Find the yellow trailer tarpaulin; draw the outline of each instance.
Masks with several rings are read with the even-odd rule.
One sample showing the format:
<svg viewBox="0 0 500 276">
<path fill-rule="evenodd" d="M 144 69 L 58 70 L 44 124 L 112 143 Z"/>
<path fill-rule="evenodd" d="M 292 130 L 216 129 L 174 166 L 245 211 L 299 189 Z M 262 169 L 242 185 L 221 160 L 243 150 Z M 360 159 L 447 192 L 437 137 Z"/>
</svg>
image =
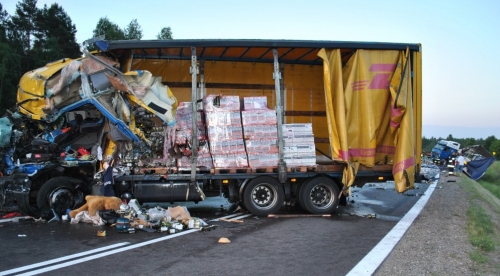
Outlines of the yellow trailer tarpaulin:
<svg viewBox="0 0 500 276">
<path fill-rule="evenodd" d="M 414 124 L 412 100 L 412 87 L 410 81 L 408 51 L 388 50 L 357 50 L 342 67 L 340 49 L 323 49 L 317 54 L 323 59 L 324 69 L 325 95 L 327 116 L 331 149 L 334 159 L 348 163 L 344 174 L 343 181 L 345 188 L 352 185 L 360 164 L 371 168 L 377 164 L 392 164 L 397 191 L 401 193 L 413 187 L 413 176 L 415 171 L 414 132 Z"/>
</svg>

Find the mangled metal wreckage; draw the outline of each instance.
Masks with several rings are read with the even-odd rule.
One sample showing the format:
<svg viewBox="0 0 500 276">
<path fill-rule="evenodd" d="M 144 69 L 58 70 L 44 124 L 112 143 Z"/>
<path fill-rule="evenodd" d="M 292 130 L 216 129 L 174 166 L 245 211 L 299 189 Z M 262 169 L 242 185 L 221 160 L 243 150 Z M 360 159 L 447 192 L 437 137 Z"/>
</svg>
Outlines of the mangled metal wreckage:
<svg viewBox="0 0 500 276">
<path fill-rule="evenodd" d="M 60 214 L 83 203 L 84 195 L 92 193 L 87 183 L 92 183 L 102 160 L 120 158 L 127 164 L 136 163 L 161 164 L 166 167 L 168 160 L 164 145 L 172 136 L 168 132 L 175 123 L 175 110 L 178 102 L 168 87 L 162 84 L 161 77 L 156 77 L 147 71 L 135 71 L 124 74 L 118 70 L 119 64 L 104 56 L 95 56 L 87 52 L 85 57 L 77 60 L 65 59 L 54 62 L 25 74 L 21 80 L 18 91 L 18 110 L 1 119 L 0 140 L 2 155 L 1 206 L 8 209 L 16 200 L 18 207 L 24 214 L 37 216 L 51 214 L 48 210 L 53 209 Z M 124 165 L 114 173 L 120 174 L 130 174 L 130 167 Z"/>
<path fill-rule="evenodd" d="M 333 212 L 339 204 L 345 203 L 349 186 L 394 179 L 398 193 L 412 188 L 419 176 L 421 143 L 421 48 L 420 44 L 320 41 L 242 40 L 174 40 L 170 41 L 96 41 L 101 52 L 90 53 L 83 48 L 85 56 L 78 60 L 63 59 L 27 73 L 21 78 L 17 96 L 17 106 L 0 120 L 0 208 L 18 207 L 23 214 L 49 217 L 54 213 L 61 214 L 84 203 L 85 194 L 99 194 L 103 160 L 119 160 L 115 165 L 115 190 L 121 198 L 134 198 L 141 202 L 202 201 L 206 196 L 222 195 L 256 215 L 266 215 L 277 211 L 284 205 L 299 205 L 311 213 L 324 214 Z M 257 95 L 269 102 L 276 110 L 264 106 L 264 110 L 242 110 L 246 98 L 255 99 Z M 177 143 L 178 129 L 191 124 L 181 149 Z M 220 115 L 232 122 L 236 117 L 236 125 L 210 126 Z M 219 141 L 211 139 L 222 133 L 210 133 L 214 129 L 223 131 L 230 140 Z M 228 103 L 234 108 L 229 111 L 208 111 L 206 105 L 220 109 Z M 244 114 L 254 116 L 253 125 L 245 126 Z M 180 114 L 191 121 L 175 122 Z M 228 150 L 229 154 L 217 156 L 215 151 Z M 230 158 L 242 156 L 242 164 Z M 260 131 L 258 135 L 246 132 L 252 129 Z M 307 145 L 303 147 L 295 146 L 297 141 Z M 175 88 L 175 97 L 169 87 Z M 263 140 L 263 134 L 272 136 Z M 250 149 L 260 149 L 251 154 Z"/>
</svg>

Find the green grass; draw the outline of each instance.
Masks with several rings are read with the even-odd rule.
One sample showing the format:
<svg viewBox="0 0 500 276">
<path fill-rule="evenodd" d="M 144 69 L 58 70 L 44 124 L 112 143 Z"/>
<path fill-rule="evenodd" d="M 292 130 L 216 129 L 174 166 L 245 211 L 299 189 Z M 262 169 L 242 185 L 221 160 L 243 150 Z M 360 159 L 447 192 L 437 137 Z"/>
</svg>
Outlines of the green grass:
<svg viewBox="0 0 500 276">
<path fill-rule="evenodd" d="M 469 217 L 468 225 L 469 239 L 472 245 L 486 252 L 492 252 L 495 248 L 495 241 L 493 237 L 495 233 L 494 226 L 491 216 L 487 214 L 485 210 L 481 206 L 477 205 L 471 204 L 469 208 L 467 213 Z"/>
<path fill-rule="evenodd" d="M 498 198 L 500 198 L 500 162 L 496 161 L 488 168 L 485 174 L 478 182 L 482 186 L 489 191 Z"/>
<path fill-rule="evenodd" d="M 476 264 L 480 270 L 491 271 L 491 267 L 498 266 L 491 256 L 497 253 L 498 249 L 496 248 L 500 243 L 500 234 L 498 229 L 493 220 L 493 216 L 500 214 L 497 202 L 495 198 L 482 189 L 481 186 L 498 198 L 500 194 L 493 192 L 495 191 L 499 192 L 498 186 L 500 186 L 500 179 L 494 180 L 496 175 L 500 175 L 500 162 L 495 162 L 494 166 L 490 166 L 487 173 L 482 179 L 480 184 L 465 176 L 461 177 L 462 181 L 458 182 L 462 188 L 468 192 L 469 196 L 469 207 L 467 211 L 468 220 L 467 229 L 470 243 L 474 246 L 475 250 L 469 253 L 470 259 Z"/>
<path fill-rule="evenodd" d="M 480 252 L 476 251 L 474 251 L 470 253 L 469 252 L 469 256 L 472 261 L 476 263 L 480 263 L 483 264 L 487 262 L 488 260 L 487 256 L 486 256 Z"/>
</svg>

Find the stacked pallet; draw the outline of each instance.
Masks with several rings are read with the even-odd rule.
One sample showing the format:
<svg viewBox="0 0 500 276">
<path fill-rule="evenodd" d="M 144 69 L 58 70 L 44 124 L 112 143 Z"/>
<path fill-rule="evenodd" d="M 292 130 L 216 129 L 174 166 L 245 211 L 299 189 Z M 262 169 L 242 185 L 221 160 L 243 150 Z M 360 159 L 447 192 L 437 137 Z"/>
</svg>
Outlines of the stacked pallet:
<svg viewBox="0 0 500 276">
<path fill-rule="evenodd" d="M 283 149 L 284 161 L 288 167 L 292 168 L 299 167 L 308 167 L 316 165 L 316 159 L 314 138 L 312 130 L 312 124 L 308 123 L 303 124 L 286 124 L 282 125 L 284 145 Z"/>
<path fill-rule="evenodd" d="M 253 168 L 277 167 L 279 159 L 277 140 L 278 138 L 277 131 L 277 123 L 275 111 L 268 108 L 267 103 L 267 97 L 244 97 L 243 103 L 244 109 L 241 113 L 246 151 L 247 151 L 249 166 Z"/>
<path fill-rule="evenodd" d="M 175 147 L 174 145 L 177 162 L 177 167 L 180 169 L 191 169 L 191 161 L 192 149 L 191 145 L 192 133 L 192 125 L 193 119 L 192 106 L 192 102 L 180 102 L 177 109 L 176 118 Z M 202 118 L 203 114 L 202 112 L 198 112 L 197 121 L 197 136 L 199 141 L 197 155 L 197 168 L 211 169 L 213 167 L 212 158 L 209 150 L 205 128 Z"/>
<path fill-rule="evenodd" d="M 210 146 L 210 153 L 212 154 L 213 162 L 215 168 L 243 168 L 248 167 L 248 162 L 243 139 L 243 134 L 241 122 L 240 103 L 239 96 L 219 95 L 209 95 L 203 98 L 203 109 L 204 109 L 208 138 Z"/>
</svg>

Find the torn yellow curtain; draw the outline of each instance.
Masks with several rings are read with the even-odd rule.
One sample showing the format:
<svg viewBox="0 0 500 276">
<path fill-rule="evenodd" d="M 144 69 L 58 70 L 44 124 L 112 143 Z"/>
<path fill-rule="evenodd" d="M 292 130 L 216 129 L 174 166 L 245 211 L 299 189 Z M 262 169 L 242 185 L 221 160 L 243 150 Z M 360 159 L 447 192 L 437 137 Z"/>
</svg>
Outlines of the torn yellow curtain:
<svg viewBox="0 0 500 276">
<path fill-rule="evenodd" d="M 340 49 L 323 49 L 317 54 L 324 60 L 324 75 L 326 110 L 331 149 L 334 159 L 348 164 L 344 173 L 343 181 L 345 188 L 352 185 L 360 164 L 371 168 L 376 164 L 394 164 L 393 173 L 399 193 L 413 186 L 412 177 L 408 183 L 403 171 L 413 177 L 411 157 L 407 155 L 407 150 L 414 147 L 413 141 L 405 146 L 402 142 L 411 139 L 412 117 L 412 112 L 404 112 L 411 103 L 411 87 L 408 80 L 408 69 L 402 76 L 401 69 L 406 61 L 404 51 L 388 50 L 358 50 L 343 64 Z M 395 97 L 388 87 L 393 85 L 398 87 L 399 97 L 395 107 Z M 399 121 L 397 125 L 393 124 Z"/>
</svg>

